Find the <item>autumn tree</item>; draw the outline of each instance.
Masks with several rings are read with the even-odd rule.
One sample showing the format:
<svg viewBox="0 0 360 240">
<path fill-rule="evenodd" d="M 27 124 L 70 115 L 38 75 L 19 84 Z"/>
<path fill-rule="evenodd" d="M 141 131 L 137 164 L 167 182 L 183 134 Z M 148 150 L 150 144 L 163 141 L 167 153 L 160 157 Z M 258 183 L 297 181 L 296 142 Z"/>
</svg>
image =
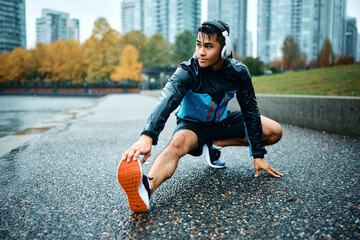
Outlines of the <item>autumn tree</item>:
<svg viewBox="0 0 360 240">
<path fill-rule="evenodd" d="M 63 54 L 64 44 L 60 39 L 47 45 L 45 57 L 43 63 L 38 71 L 45 76 L 44 81 L 45 82 L 52 83 L 56 83 L 60 82 L 61 78 L 62 70 L 62 65 L 65 64 L 63 58 Z"/>
<path fill-rule="evenodd" d="M 292 70 L 299 61 L 300 57 L 301 59 L 301 54 L 299 45 L 296 42 L 293 36 L 289 35 L 285 38 L 282 48 L 283 54 L 283 60 L 282 58 L 283 64 L 283 68 L 287 70 Z"/>
<path fill-rule="evenodd" d="M 46 57 L 46 52 L 47 44 L 44 44 L 40 42 L 38 42 L 35 49 L 32 49 L 28 50 L 29 54 L 29 58 L 31 59 L 29 63 L 27 76 L 28 80 L 30 80 L 35 83 L 40 84 L 41 84 L 45 77 L 39 70 L 42 66 Z"/>
<path fill-rule="evenodd" d="M 28 57 L 28 53 L 25 49 L 19 48 L 15 48 L 7 57 L 5 66 L 6 70 L 5 81 L 13 81 L 21 84 L 25 82 L 26 81 L 27 63 L 30 59 Z"/>
<path fill-rule="evenodd" d="M 93 32 L 89 39 L 85 41 L 82 47 L 84 48 L 87 67 L 87 81 L 90 83 L 102 82 L 103 83 L 110 79 L 110 75 L 114 70 L 120 59 L 119 60 L 120 53 L 122 49 L 120 41 L 120 35 L 118 32 L 111 28 L 109 24 L 105 18 L 99 17 L 95 22 Z"/>
<path fill-rule="evenodd" d="M 176 35 L 175 39 L 175 43 L 173 49 L 173 57 L 172 61 L 178 64 L 191 58 L 194 53 L 195 48 L 194 35 L 188 30 L 186 30 Z"/>
<path fill-rule="evenodd" d="M 340 65 L 347 65 L 354 64 L 355 62 L 355 58 L 353 56 L 349 56 L 343 55 L 339 57 L 335 64 L 335 65 L 339 66 Z"/>
<path fill-rule="evenodd" d="M 66 82 L 74 84 L 79 84 L 83 82 L 86 71 L 85 57 L 81 47 L 79 43 L 75 40 L 66 40 L 68 41 L 64 41 L 64 46 L 62 55 L 63 63 L 64 63 L 61 67 L 60 69 L 61 73 L 60 75 L 63 82 Z"/>
<path fill-rule="evenodd" d="M 268 63 L 267 70 L 271 70 L 271 72 L 275 74 L 276 73 L 281 73 L 282 71 L 282 60 L 281 60 L 276 59 Z"/>
<path fill-rule="evenodd" d="M 335 59 L 335 57 L 330 40 L 328 39 L 330 38 L 326 38 L 324 41 L 322 48 L 319 54 L 318 55 L 318 59 L 320 67 L 325 67 L 329 66 L 334 65 Z"/>
<path fill-rule="evenodd" d="M 6 68 L 6 64 L 8 60 L 10 53 L 4 51 L 0 53 L 0 84 L 5 83 L 7 80 L 6 76 L 8 75 L 8 68 Z"/>
<path fill-rule="evenodd" d="M 134 30 L 122 36 L 120 40 L 121 46 L 125 46 L 129 44 L 133 45 L 139 52 L 139 59 L 142 63 L 144 61 L 146 53 L 146 47 L 145 47 L 147 40 L 146 35 L 141 32 L 138 30 Z"/>
<path fill-rule="evenodd" d="M 164 38 L 162 34 L 158 33 L 156 33 L 148 39 L 146 46 L 146 53 L 144 61 L 144 66 L 149 67 L 168 67 L 171 63 L 170 50 L 168 41 Z"/>
<path fill-rule="evenodd" d="M 141 72 L 143 63 L 138 61 L 139 57 L 139 51 L 132 45 L 128 44 L 124 49 L 121 55 L 121 59 L 118 65 L 115 69 L 115 70 L 111 75 L 111 79 L 114 81 L 119 81 L 124 82 L 124 80 L 142 81 L 142 76 Z"/>
</svg>

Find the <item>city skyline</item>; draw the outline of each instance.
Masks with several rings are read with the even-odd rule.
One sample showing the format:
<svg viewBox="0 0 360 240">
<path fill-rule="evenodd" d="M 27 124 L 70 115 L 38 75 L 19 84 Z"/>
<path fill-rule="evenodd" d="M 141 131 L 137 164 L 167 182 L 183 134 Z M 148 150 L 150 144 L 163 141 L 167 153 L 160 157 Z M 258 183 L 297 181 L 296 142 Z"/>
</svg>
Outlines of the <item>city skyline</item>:
<svg viewBox="0 0 360 240">
<path fill-rule="evenodd" d="M 26 18 L 27 40 L 27 48 L 34 48 L 36 43 L 36 18 L 41 17 L 41 10 L 44 8 L 48 8 L 69 13 L 71 18 L 75 18 L 80 20 L 80 43 L 82 43 L 91 36 L 92 30 L 96 19 L 101 16 L 106 18 L 111 26 L 111 27 L 120 32 L 121 32 L 121 21 L 120 17 L 121 7 L 121 0 L 106 0 L 102 1 L 94 0 L 79 0 L 75 1 L 65 0 L 54 0 L 50 1 L 44 0 L 26 0 Z M 257 45 L 256 31 L 257 27 L 257 0 L 248 0 L 248 13 L 247 30 L 252 32 L 254 46 Z M 355 17 L 357 21 L 357 28 L 360 29 L 360 12 L 356 11 L 356 9 L 360 9 L 360 0 L 348 0 L 346 11 L 346 16 L 351 17 Z M 206 19 L 205 15 L 207 12 L 207 0 L 202 0 L 202 21 Z M 256 46 L 253 51 L 256 57 Z"/>
</svg>

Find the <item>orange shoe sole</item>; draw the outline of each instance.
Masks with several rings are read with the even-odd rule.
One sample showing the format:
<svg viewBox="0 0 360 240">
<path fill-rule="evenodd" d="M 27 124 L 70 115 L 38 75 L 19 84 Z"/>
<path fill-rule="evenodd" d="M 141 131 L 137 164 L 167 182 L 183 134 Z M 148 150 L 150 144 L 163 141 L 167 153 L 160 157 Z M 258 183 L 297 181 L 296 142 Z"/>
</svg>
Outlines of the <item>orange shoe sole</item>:
<svg viewBox="0 0 360 240">
<path fill-rule="evenodd" d="M 126 160 L 122 160 L 118 166 L 117 175 L 118 181 L 123 189 L 127 195 L 129 205 L 132 212 L 137 213 L 144 213 L 148 211 L 147 207 L 145 203 L 142 199 L 138 191 L 140 183 L 142 179 L 141 167 L 139 161 L 133 161 L 127 162 Z"/>
</svg>

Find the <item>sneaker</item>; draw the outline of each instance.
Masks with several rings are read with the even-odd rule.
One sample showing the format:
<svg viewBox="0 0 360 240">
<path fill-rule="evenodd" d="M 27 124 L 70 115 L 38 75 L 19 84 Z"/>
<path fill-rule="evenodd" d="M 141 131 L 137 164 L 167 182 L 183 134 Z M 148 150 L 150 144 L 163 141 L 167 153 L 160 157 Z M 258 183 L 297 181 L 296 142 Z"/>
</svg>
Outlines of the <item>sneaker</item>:
<svg viewBox="0 0 360 240">
<path fill-rule="evenodd" d="M 141 165 L 140 160 L 127 162 L 126 160 L 121 160 L 118 167 L 117 174 L 118 181 L 125 192 L 127 196 L 129 205 L 132 212 L 137 213 L 143 213 L 147 212 L 149 208 L 150 190 L 150 185 L 149 180 L 147 176 L 142 174 L 142 169 Z"/>
<path fill-rule="evenodd" d="M 221 151 L 217 149 L 212 146 L 210 148 L 205 144 L 204 143 L 203 151 L 205 154 L 206 159 L 209 166 L 213 168 L 224 168 L 226 164 L 226 163 L 220 160 Z"/>
</svg>

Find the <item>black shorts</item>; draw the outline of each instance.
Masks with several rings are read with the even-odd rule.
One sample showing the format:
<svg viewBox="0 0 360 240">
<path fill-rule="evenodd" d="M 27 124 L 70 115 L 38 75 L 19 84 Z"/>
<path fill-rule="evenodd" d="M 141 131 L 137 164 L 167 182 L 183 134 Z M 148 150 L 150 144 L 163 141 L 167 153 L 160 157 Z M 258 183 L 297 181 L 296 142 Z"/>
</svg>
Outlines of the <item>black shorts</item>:
<svg viewBox="0 0 360 240">
<path fill-rule="evenodd" d="M 191 130 L 197 135 L 198 139 L 198 147 L 188 153 L 194 156 L 201 156 L 204 144 L 211 144 L 213 140 L 229 139 L 234 138 L 243 138 L 246 136 L 243 118 L 242 112 L 238 111 L 233 112 L 228 112 L 227 118 L 222 121 L 218 123 L 202 123 L 189 121 L 177 118 L 177 126 L 175 129 L 173 134 L 181 130 Z"/>
</svg>

